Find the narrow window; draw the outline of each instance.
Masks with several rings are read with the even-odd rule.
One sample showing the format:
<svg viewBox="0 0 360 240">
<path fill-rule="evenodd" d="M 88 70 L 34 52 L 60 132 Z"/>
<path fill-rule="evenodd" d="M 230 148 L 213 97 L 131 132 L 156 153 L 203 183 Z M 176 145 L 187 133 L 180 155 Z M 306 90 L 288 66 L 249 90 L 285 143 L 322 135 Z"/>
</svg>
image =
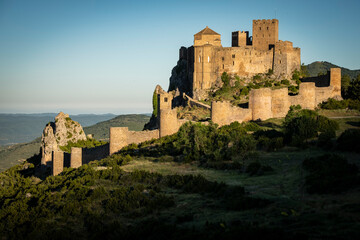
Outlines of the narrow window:
<svg viewBox="0 0 360 240">
<path fill-rule="evenodd" d="M 235 58 L 235 54 L 234 55 L 233 53 L 232 58 Z"/>
<path fill-rule="evenodd" d="M 199 55 L 199 64 L 201 61 L 201 57 Z"/>
<path fill-rule="evenodd" d="M 250 60 L 250 63 L 252 63 L 252 60 Z"/>
<path fill-rule="evenodd" d="M 164 102 L 168 102 L 168 98 L 166 96 L 164 99 Z"/>
<path fill-rule="evenodd" d="M 261 30 L 261 27 L 259 27 L 259 30 Z"/>
<path fill-rule="evenodd" d="M 224 70 L 224 63 L 222 67 L 223 67 Z"/>
<path fill-rule="evenodd" d="M 208 55 L 208 62 L 210 62 L 210 57 Z"/>
<path fill-rule="evenodd" d="M 267 30 L 269 30 L 269 27 L 267 27 Z"/>
<path fill-rule="evenodd" d="M 224 61 L 224 57 L 222 57 L 222 61 Z"/>
<path fill-rule="evenodd" d="M 234 65 L 234 60 L 233 62 L 233 67 Z"/>
</svg>

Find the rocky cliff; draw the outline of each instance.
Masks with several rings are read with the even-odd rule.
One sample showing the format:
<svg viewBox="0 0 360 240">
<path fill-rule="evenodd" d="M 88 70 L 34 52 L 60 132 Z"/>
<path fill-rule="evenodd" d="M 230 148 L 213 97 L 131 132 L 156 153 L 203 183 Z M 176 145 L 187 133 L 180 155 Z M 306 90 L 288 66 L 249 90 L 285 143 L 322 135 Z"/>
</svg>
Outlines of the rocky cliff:
<svg viewBox="0 0 360 240">
<path fill-rule="evenodd" d="M 41 142 L 41 147 L 42 157 L 41 164 L 46 165 L 51 161 L 51 157 L 52 151 L 60 150 L 59 147 L 67 145 L 68 142 L 76 142 L 80 140 L 86 140 L 86 136 L 81 125 L 77 122 L 72 120 L 69 115 L 61 112 L 55 117 L 55 122 L 51 122 L 47 124 L 43 131 Z"/>
</svg>

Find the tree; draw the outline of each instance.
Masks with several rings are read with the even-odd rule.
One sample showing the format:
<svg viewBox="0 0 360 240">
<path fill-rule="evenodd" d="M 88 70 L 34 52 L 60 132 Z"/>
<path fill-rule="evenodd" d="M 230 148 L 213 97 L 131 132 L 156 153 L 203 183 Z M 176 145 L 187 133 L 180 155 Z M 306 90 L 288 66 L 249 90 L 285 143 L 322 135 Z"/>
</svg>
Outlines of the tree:
<svg viewBox="0 0 360 240">
<path fill-rule="evenodd" d="M 351 82 L 349 87 L 348 90 L 347 95 L 348 93 L 348 98 L 356 100 L 360 100 L 360 74 L 359 74 L 356 79 Z"/>
<path fill-rule="evenodd" d="M 341 86 L 342 94 L 343 96 L 347 96 L 348 88 L 349 88 L 351 83 L 351 79 L 349 75 L 345 75 L 341 77 Z"/>
</svg>

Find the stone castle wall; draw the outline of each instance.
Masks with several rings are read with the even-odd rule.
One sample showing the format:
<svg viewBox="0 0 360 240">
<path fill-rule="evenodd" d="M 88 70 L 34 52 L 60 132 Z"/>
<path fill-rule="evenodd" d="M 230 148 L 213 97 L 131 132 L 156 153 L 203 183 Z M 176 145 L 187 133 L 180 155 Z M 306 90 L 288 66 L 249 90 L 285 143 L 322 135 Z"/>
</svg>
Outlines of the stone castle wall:
<svg viewBox="0 0 360 240">
<path fill-rule="evenodd" d="M 327 87 L 316 87 L 314 82 L 305 82 L 300 84 L 298 94 L 294 96 L 289 96 L 287 88 L 277 89 L 273 90 L 269 88 L 253 89 L 250 91 L 249 98 L 249 108 L 242 108 L 233 106 L 228 102 L 212 102 L 211 111 L 211 120 L 221 126 L 236 121 L 240 122 L 252 120 L 266 120 L 270 118 L 278 118 L 285 117 L 291 105 L 299 105 L 304 109 L 315 109 L 319 103 L 325 101 L 329 98 L 337 97 L 338 91 L 334 90 L 335 86 L 339 87 L 341 92 L 341 69 L 330 69 L 334 74 L 330 76 L 330 84 L 335 84 Z"/>
</svg>

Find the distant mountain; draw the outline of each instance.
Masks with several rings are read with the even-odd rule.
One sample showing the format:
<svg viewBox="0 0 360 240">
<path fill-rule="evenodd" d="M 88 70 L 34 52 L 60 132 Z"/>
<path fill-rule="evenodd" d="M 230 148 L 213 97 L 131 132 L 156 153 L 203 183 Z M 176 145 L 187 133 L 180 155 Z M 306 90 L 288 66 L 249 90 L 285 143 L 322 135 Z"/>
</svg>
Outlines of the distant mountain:
<svg viewBox="0 0 360 240">
<path fill-rule="evenodd" d="M 342 76 L 347 75 L 348 75 L 352 78 L 350 79 L 355 79 L 360 73 L 360 69 L 356 70 L 352 70 L 342 67 L 341 67 L 325 61 L 318 61 L 304 66 L 308 67 L 307 68 L 308 72 L 311 77 L 316 76 L 318 76 L 319 73 L 325 73 L 331 69 L 329 68 L 341 68 L 342 74 Z"/>
<path fill-rule="evenodd" d="M 149 122 L 150 116 L 141 114 L 132 114 L 130 115 L 121 115 L 116 117 L 109 120 L 100 122 L 92 126 L 84 127 L 85 134 L 94 134 L 95 139 L 100 139 L 107 140 L 109 137 L 109 127 L 129 127 L 129 130 L 135 130 L 139 131 L 143 129 L 145 123 Z M 0 172 L 1 172 L 19 163 L 20 160 L 26 159 L 34 155 L 39 153 L 40 145 L 40 137 L 30 142 L 17 144 L 10 146 L 0 146 Z M 45 125 L 44 123 L 38 132 L 37 132 L 36 136 L 40 136 Z M 94 115 L 81 115 L 80 119 L 87 116 L 94 117 Z M 46 122 L 53 121 L 55 116 L 54 114 L 53 118 Z M 74 120 L 79 118 L 72 116 Z M 1 120 L 1 114 L 0 117 Z"/>
<path fill-rule="evenodd" d="M 7 145 L 19 143 L 25 143 L 31 141 L 36 138 L 41 136 L 42 131 L 47 123 L 54 120 L 54 118 L 58 113 L 42 113 L 40 114 L 0 114 L 0 145 Z M 100 115 L 90 114 L 81 114 L 79 115 L 69 115 L 72 119 L 79 122 L 83 127 L 90 126 L 96 123 L 114 118 L 117 115 L 111 114 L 104 114 Z"/>
</svg>

